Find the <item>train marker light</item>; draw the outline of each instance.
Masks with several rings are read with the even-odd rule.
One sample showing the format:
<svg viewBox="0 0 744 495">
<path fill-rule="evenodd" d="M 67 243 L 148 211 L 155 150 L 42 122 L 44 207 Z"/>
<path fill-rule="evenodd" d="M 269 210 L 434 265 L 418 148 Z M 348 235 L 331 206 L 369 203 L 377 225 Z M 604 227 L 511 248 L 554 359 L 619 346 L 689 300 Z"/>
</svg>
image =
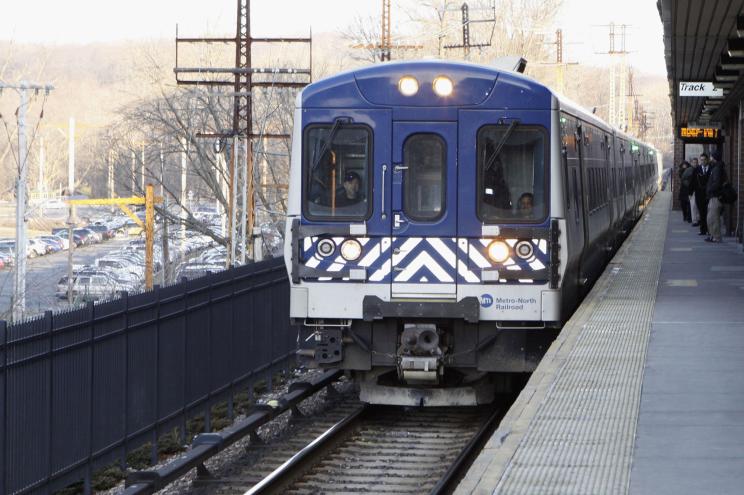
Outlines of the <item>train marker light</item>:
<svg viewBox="0 0 744 495">
<path fill-rule="evenodd" d="M 398 83 L 398 88 L 401 94 L 405 96 L 412 96 L 417 93 L 419 88 L 419 84 L 417 80 L 412 76 L 402 76 Z"/>
<path fill-rule="evenodd" d="M 348 239 L 342 243 L 340 247 L 341 256 L 347 261 L 355 261 L 361 257 L 362 251 L 362 246 L 357 240 L 353 239 Z"/>
<path fill-rule="evenodd" d="M 332 255 L 335 252 L 336 246 L 332 239 L 325 238 L 320 240 L 317 245 L 317 253 L 322 257 L 327 257 Z"/>
<path fill-rule="evenodd" d="M 434 79 L 432 85 L 433 89 L 436 94 L 442 97 L 446 97 L 451 95 L 453 91 L 454 86 L 452 80 L 445 76 L 439 76 Z"/>
<path fill-rule="evenodd" d="M 515 250 L 518 257 L 522 259 L 528 259 L 533 256 L 534 250 L 532 243 L 528 241 L 520 241 L 515 245 Z"/>
<path fill-rule="evenodd" d="M 491 243 L 488 247 L 487 252 L 489 257 L 492 261 L 497 263 L 501 263 L 505 261 L 509 258 L 510 251 L 509 247 L 506 243 L 502 241 L 496 240 Z"/>
</svg>

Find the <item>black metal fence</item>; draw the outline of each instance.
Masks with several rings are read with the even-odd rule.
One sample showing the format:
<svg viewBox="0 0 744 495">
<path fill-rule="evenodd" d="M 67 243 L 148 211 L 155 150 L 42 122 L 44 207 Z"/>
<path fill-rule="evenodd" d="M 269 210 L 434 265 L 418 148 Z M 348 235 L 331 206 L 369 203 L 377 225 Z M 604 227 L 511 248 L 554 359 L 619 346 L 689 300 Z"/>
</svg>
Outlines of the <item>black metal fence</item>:
<svg viewBox="0 0 744 495">
<path fill-rule="evenodd" d="M 53 315 L 50 311 L 40 318 L 13 325 L 0 321 L 0 493 L 49 492 L 82 479 L 89 492 L 92 472 L 101 466 L 125 460 L 129 452 L 150 442 L 153 460 L 157 459 L 157 438 L 175 429 L 185 432 L 187 419 L 203 414 L 206 432 L 210 430 L 210 407 L 225 402 L 231 416 L 235 393 L 249 391 L 258 380 L 271 380 L 272 374 L 293 364 L 296 334 L 288 318 L 289 292 L 285 268 L 278 258 L 121 298 Z"/>
</svg>

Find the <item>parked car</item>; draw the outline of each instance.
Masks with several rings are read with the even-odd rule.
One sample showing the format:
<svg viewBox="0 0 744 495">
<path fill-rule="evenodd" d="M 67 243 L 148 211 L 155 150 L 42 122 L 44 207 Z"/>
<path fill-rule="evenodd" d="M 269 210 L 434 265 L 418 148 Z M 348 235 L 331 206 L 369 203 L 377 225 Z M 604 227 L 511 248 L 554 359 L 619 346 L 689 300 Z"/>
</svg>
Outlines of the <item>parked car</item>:
<svg viewBox="0 0 744 495">
<path fill-rule="evenodd" d="M 101 236 L 103 240 L 107 240 L 113 238 L 115 234 L 114 231 L 105 225 L 97 225 L 88 225 L 86 228 L 95 232 Z"/>
<path fill-rule="evenodd" d="M 43 256 L 51 252 L 47 244 L 41 240 L 36 238 L 29 238 L 27 242 L 30 250 L 29 257 L 31 258 L 39 256 Z"/>
<path fill-rule="evenodd" d="M 74 247 L 78 247 L 84 244 L 84 242 L 83 237 L 78 234 L 73 233 L 73 235 Z M 66 230 L 62 232 L 59 232 L 57 235 L 65 240 L 67 240 L 69 246 L 68 236 L 69 232 Z"/>
<path fill-rule="evenodd" d="M 67 250 L 69 246 L 69 242 L 67 239 L 57 235 L 47 235 L 39 237 L 43 240 L 54 242 L 59 246 L 60 250 Z"/>
<path fill-rule="evenodd" d="M 91 300 L 101 299 L 113 296 L 117 293 L 116 283 L 109 277 L 103 274 L 86 274 L 82 272 L 76 276 L 73 285 L 73 295 L 74 299 Z"/>
<path fill-rule="evenodd" d="M 80 237 L 82 241 L 82 245 L 87 245 L 92 244 L 96 241 L 95 236 L 93 232 L 87 229 L 81 228 L 77 228 L 73 230 L 74 234 Z"/>
<path fill-rule="evenodd" d="M 0 246 L 0 259 L 2 259 L 5 266 L 12 266 L 15 261 L 15 248 L 8 246 Z"/>
</svg>

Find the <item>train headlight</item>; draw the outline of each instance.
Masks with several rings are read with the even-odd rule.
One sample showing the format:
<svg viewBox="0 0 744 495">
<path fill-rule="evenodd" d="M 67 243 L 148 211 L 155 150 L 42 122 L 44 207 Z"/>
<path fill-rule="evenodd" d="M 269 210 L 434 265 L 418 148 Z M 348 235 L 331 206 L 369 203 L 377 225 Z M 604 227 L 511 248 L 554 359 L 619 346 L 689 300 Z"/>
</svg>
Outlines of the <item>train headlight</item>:
<svg viewBox="0 0 744 495">
<path fill-rule="evenodd" d="M 332 239 L 324 238 L 326 239 L 321 239 L 318 243 L 316 248 L 318 255 L 325 258 L 331 256 L 335 252 L 336 246 Z"/>
<path fill-rule="evenodd" d="M 515 251 L 517 256 L 522 259 L 528 259 L 532 257 L 534 252 L 533 246 L 531 242 L 524 240 L 526 241 L 519 241 L 515 246 Z"/>
<path fill-rule="evenodd" d="M 497 263 L 501 263 L 505 261 L 509 258 L 510 251 L 509 247 L 506 243 L 502 241 L 496 240 L 491 243 L 488 247 L 487 252 L 489 257 L 492 261 Z"/>
<path fill-rule="evenodd" d="M 362 251 L 362 246 L 357 240 L 353 239 L 348 239 L 341 244 L 340 249 L 341 256 L 347 261 L 354 261 L 360 258 Z"/>
<path fill-rule="evenodd" d="M 419 88 L 419 84 L 417 80 L 412 76 L 402 76 L 398 83 L 398 88 L 401 94 L 405 96 L 413 96 L 418 92 Z"/>
<path fill-rule="evenodd" d="M 434 91 L 438 95 L 442 97 L 446 97 L 451 95 L 453 91 L 454 86 L 452 80 L 445 76 L 439 76 L 434 79 L 432 86 Z"/>
</svg>

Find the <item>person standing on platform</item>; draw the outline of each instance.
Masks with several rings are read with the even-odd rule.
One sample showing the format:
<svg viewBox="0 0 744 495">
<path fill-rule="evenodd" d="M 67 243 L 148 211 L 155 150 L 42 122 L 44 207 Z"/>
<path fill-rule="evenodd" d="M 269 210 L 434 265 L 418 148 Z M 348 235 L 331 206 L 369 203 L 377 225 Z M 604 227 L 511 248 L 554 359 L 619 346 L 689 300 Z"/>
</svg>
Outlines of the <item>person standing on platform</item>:
<svg viewBox="0 0 744 495">
<path fill-rule="evenodd" d="M 698 235 L 708 235 L 707 216 L 707 185 L 711 170 L 710 169 L 709 157 L 706 153 L 700 154 L 700 165 L 695 175 L 694 186 L 696 204 L 699 212 L 700 222 L 700 230 Z"/>
<path fill-rule="evenodd" d="M 685 175 L 691 168 L 690 164 L 686 161 L 683 161 L 680 165 L 679 173 L 680 179 L 680 187 L 678 197 L 683 216 L 683 221 L 686 222 L 691 223 L 690 196 L 691 182 L 692 174 L 688 174 L 687 182 L 685 179 Z"/>
<path fill-rule="evenodd" d="M 721 230 L 721 224 L 722 204 L 719 198 L 722 195 L 723 185 L 727 180 L 726 175 L 725 166 L 721 159 L 721 155 L 719 151 L 714 151 L 712 154 L 713 160 L 711 164 L 709 177 L 707 182 L 706 191 L 706 195 L 708 199 L 708 206 L 707 222 L 710 235 L 705 240 L 709 242 L 719 243 L 722 241 Z"/>
<path fill-rule="evenodd" d="M 697 206 L 695 197 L 694 180 L 694 176 L 699 166 L 698 158 L 692 158 L 691 168 L 687 170 L 691 178 L 691 184 L 689 188 L 690 195 L 690 199 L 691 217 L 693 227 L 699 227 L 700 223 L 700 219 L 699 212 Z"/>
</svg>

